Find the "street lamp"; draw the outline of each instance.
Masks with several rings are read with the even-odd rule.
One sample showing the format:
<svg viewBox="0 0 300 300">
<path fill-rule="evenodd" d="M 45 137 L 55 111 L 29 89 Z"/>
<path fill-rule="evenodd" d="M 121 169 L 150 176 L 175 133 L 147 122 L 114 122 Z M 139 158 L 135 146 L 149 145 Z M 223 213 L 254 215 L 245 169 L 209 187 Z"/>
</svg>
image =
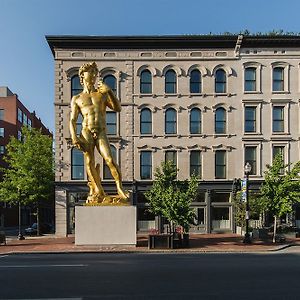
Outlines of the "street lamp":
<svg viewBox="0 0 300 300">
<path fill-rule="evenodd" d="M 250 163 L 248 162 L 247 162 L 244 168 L 244 171 L 246 183 L 246 216 L 246 232 L 244 238 L 243 243 L 247 244 L 251 243 L 251 241 L 249 231 L 249 219 L 250 215 L 249 210 L 250 212 L 249 203 L 249 188 L 248 190 L 249 175 L 251 171 L 252 168 Z"/>
</svg>

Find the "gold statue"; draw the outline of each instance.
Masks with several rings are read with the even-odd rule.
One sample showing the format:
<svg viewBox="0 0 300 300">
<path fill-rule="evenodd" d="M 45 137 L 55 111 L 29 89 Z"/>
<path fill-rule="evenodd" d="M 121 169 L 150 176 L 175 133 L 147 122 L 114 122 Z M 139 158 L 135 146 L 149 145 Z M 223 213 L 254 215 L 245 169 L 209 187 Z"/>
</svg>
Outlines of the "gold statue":
<svg viewBox="0 0 300 300">
<path fill-rule="evenodd" d="M 71 104 L 70 131 L 73 145 L 84 153 L 88 177 L 89 195 L 86 202 L 92 204 L 102 203 L 103 204 L 124 204 L 128 203 L 129 193 L 123 190 L 121 174 L 119 169 L 112 155 L 106 132 L 106 106 L 114 111 L 121 112 L 121 106 L 119 101 L 111 89 L 100 80 L 98 85 L 98 89 L 95 89 L 95 84 L 98 73 L 97 64 L 94 62 L 81 65 L 79 72 L 80 83 L 83 87 L 83 91 L 79 94 L 72 97 Z M 110 196 L 106 195 L 101 184 L 100 173 L 100 164 L 95 165 L 95 147 L 107 164 L 116 183 L 118 195 L 114 196 Z M 76 122 L 80 112 L 82 115 L 82 130 L 79 137 L 76 133 Z"/>
</svg>

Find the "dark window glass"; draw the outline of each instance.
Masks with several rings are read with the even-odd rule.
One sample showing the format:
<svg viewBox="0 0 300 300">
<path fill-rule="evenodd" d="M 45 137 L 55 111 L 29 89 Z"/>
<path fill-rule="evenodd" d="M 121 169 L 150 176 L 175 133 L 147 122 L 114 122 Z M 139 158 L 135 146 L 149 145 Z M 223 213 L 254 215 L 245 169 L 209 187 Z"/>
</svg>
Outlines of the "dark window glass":
<svg viewBox="0 0 300 300">
<path fill-rule="evenodd" d="M 256 132 L 256 107 L 245 107 L 245 132 Z"/>
<path fill-rule="evenodd" d="M 215 133 L 218 134 L 226 133 L 226 112 L 224 108 L 217 108 L 215 114 Z"/>
<path fill-rule="evenodd" d="M 4 137 L 5 131 L 5 129 L 4 128 L 0 128 L 0 137 Z"/>
<path fill-rule="evenodd" d="M 144 109 L 142 109 L 141 114 L 140 126 L 140 130 L 141 134 L 151 134 L 152 132 L 152 114 L 150 109 L 146 108 Z"/>
<path fill-rule="evenodd" d="M 103 80 L 104 83 L 111 88 L 111 89 L 116 95 L 117 85 L 115 76 L 111 75 L 108 75 L 104 77 Z"/>
<path fill-rule="evenodd" d="M 113 175 L 112 177 L 110 170 L 105 161 L 104 161 L 103 165 L 104 165 L 103 173 L 104 175 L 104 179 L 113 179 Z M 110 144 L 111 153 L 114 160 L 115 161 L 117 161 L 117 152 L 115 146 L 111 145 Z"/>
<path fill-rule="evenodd" d="M 199 70 L 194 70 L 191 72 L 190 79 L 190 93 L 201 93 L 201 74 Z"/>
<path fill-rule="evenodd" d="M 117 133 L 117 117 L 116 112 L 108 111 L 106 113 L 106 124 L 107 134 L 110 135 L 116 135 Z"/>
<path fill-rule="evenodd" d="M 0 147 L 0 153 L 1 155 L 5 153 L 5 147 L 6 146 L 2 145 Z"/>
<path fill-rule="evenodd" d="M 170 108 L 166 110 L 165 117 L 165 133 L 168 134 L 176 134 L 177 132 L 177 121 L 176 110 L 172 108 Z"/>
<path fill-rule="evenodd" d="M 215 78 L 215 92 L 218 93 L 226 93 L 226 74 L 224 70 L 220 69 L 216 71 Z"/>
<path fill-rule="evenodd" d="M 177 92 L 177 79 L 176 72 L 173 70 L 168 70 L 165 75 L 165 93 L 168 94 L 173 94 Z"/>
<path fill-rule="evenodd" d="M 217 150 L 215 154 L 215 177 L 218 179 L 225 179 L 226 177 L 226 151 L 222 150 Z"/>
<path fill-rule="evenodd" d="M 245 91 L 256 91 L 256 68 L 252 67 L 250 67 L 245 69 Z"/>
<path fill-rule="evenodd" d="M 80 80 L 78 75 L 76 75 L 71 78 L 71 92 L 72 98 L 75 94 L 76 95 L 82 92 L 83 90 L 83 88 L 81 84 L 80 85 Z"/>
<path fill-rule="evenodd" d="M 76 122 L 76 134 L 79 135 L 80 135 L 80 134 L 82 130 L 82 119 L 83 121 L 82 116 L 83 115 L 79 114 Z"/>
<path fill-rule="evenodd" d="M 201 133 L 201 113 L 200 109 L 196 108 L 193 108 L 190 113 L 190 133 L 193 134 L 197 134 Z"/>
<path fill-rule="evenodd" d="M 0 109 L 0 120 L 4 120 L 4 109 Z"/>
<path fill-rule="evenodd" d="M 19 107 L 18 110 L 18 120 L 21 124 L 23 121 L 23 113 L 21 109 Z"/>
<path fill-rule="evenodd" d="M 177 152 L 175 151 L 166 151 L 165 154 L 165 159 L 166 163 L 168 161 L 173 162 L 173 164 L 177 166 Z"/>
<path fill-rule="evenodd" d="M 75 148 L 73 148 L 72 151 L 71 156 L 72 154 L 71 163 L 71 175 L 73 180 L 83 180 L 84 178 L 84 159 L 82 151 L 79 150 Z"/>
<path fill-rule="evenodd" d="M 273 91 L 284 91 L 284 68 L 282 67 L 277 67 L 273 68 Z"/>
<path fill-rule="evenodd" d="M 23 125 L 27 126 L 27 119 L 28 119 L 26 114 L 24 112 L 23 117 Z"/>
<path fill-rule="evenodd" d="M 284 107 L 273 107 L 273 132 L 284 132 Z"/>
<path fill-rule="evenodd" d="M 198 150 L 194 150 L 190 152 L 190 175 L 194 174 L 195 175 L 199 177 L 201 177 L 201 152 Z"/>
<path fill-rule="evenodd" d="M 257 151 L 257 147 L 253 146 L 249 147 L 251 146 L 245 148 L 245 164 L 243 165 L 246 165 L 247 161 L 251 166 L 251 170 L 250 175 L 256 175 L 257 173 L 257 160 L 256 156 Z"/>
<path fill-rule="evenodd" d="M 152 152 L 150 151 L 143 151 L 141 152 L 140 161 L 140 173 L 141 179 L 151 179 L 152 177 Z"/>
<path fill-rule="evenodd" d="M 145 70 L 141 72 L 140 79 L 140 93 L 144 94 L 148 94 L 152 93 L 152 76 L 150 71 L 149 70 Z"/>
</svg>

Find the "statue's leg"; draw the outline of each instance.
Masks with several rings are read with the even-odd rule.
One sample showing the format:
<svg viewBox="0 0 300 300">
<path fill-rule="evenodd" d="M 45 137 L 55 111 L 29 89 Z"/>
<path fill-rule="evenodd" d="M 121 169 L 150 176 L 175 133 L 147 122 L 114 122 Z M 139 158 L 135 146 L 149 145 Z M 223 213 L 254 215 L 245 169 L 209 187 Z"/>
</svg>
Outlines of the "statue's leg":
<svg viewBox="0 0 300 300">
<path fill-rule="evenodd" d="M 90 193 L 94 197 L 99 199 L 105 197 L 105 194 L 101 184 L 99 169 L 100 168 L 95 165 L 95 161 L 94 152 L 95 144 L 94 140 L 91 135 L 87 132 L 82 131 L 82 135 L 83 139 L 85 142 L 84 148 L 85 150 L 84 155 L 88 177 L 89 181 Z"/>
<path fill-rule="evenodd" d="M 122 199 L 126 199 L 130 196 L 123 189 L 122 184 L 122 180 L 121 173 L 118 166 L 113 158 L 109 143 L 106 137 L 100 137 L 98 140 L 98 144 L 97 148 L 99 151 L 102 157 L 104 158 L 105 162 L 109 168 L 112 175 L 116 183 L 117 190 L 119 195 Z"/>
</svg>

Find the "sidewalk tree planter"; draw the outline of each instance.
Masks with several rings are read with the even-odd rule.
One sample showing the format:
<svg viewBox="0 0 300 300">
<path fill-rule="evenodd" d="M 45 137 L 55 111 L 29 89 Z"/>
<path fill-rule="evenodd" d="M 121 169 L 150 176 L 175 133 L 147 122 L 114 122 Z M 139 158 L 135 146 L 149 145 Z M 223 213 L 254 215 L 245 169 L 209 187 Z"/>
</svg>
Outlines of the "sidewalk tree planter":
<svg viewBox="0 0 300 300">
<path fill-rule="evenodd" d="M 260 202 L 263 209 L 271 213 L 274 219 L 274 223 L 273 242 L 276 243 L 276 236 L 277 222 L 280 217 L 285 214 L 293 212 L 293 205 L 300 202 L 300 161 L 294 164 L 294 165 L 290 171 L 291 164 L 285 164 L 283 157 L 280 152 L 275 158 L 272 165 L 267 165 L 267 169 L 265 172 L 265 180 L 261 187 L 260 192 Z"/>
<path fill-rule="evenodd" d="M 160 167 L 156 169 L 154 182 L 152 188 L 145 193 L 146 199 L 149 201 L 150 207 L 149 211 L 158 216 L 162 216 L 168 221 L 170 230 L 169 233 L 173 235 L 173 241 L 176 227 L 180 227 L 182 230 L 181 234 L 186 234 L 189 232 L 190 224 L 193 223 L 195 215 L 192 207 L 191 209 L 191 203 L 196 197 L 198 189 L 198 178 L 194 175 L 191 176 L 190 180 L 181 181 L 177 180 L 177 174 L 178 170 L 175 164 L 171 161 L 163 162 Z"/>
</svg>

